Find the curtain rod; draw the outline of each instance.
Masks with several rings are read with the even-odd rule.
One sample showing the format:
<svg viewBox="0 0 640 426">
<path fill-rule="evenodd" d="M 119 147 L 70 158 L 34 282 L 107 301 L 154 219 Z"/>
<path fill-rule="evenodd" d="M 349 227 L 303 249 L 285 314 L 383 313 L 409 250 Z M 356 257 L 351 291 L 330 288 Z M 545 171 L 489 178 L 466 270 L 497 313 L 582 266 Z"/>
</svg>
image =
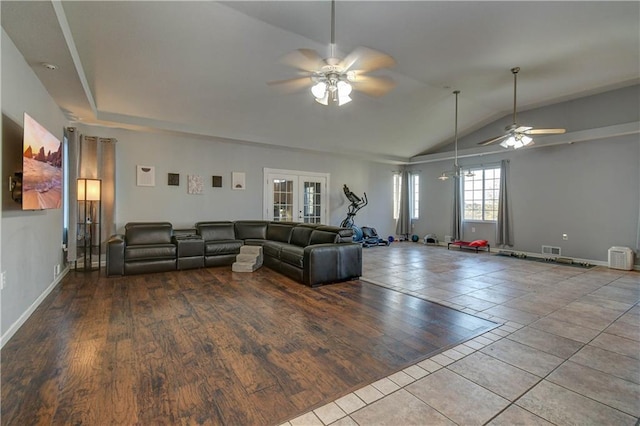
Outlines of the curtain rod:
<svg viewBox="0 0 640 426">
<path fill-rule="evenodd" d="M 468 165 L 461 165 L 461 168 L 466 169 L 478 168 L 491 167 L 499 167 L 501 163 L 498 161 L 499 162 L 484 163 Z M 508 162 L 510 161 L 508 160 L 504 160 Z"/>
</svg>

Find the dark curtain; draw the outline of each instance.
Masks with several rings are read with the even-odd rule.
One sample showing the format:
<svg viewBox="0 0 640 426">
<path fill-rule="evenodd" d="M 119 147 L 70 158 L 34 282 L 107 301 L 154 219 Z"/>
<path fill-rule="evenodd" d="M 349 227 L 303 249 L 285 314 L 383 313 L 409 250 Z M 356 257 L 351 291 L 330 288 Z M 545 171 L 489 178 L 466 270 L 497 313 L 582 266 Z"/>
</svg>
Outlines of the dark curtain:
<svg viewBox="0 0 640 426">
<path fill-rule="evenodd" d="M 77 260 L 76 242 L 77 238 L 77 221 L 78 209 L 76 180 L 80 178 L 102 179 L 101 205 L 101 239 L 104 245 L 108 238 L 115 233 L 115 164 L 116 160 L 115 153 L 116 139 L 79 135 L 77 129 L 68 128 L 67 131 L 69 143 L 69 228 L 68 263 Z M 102 253 L 106 253 L 103 248 Z"/>
<path fill-rule="evenodd" d="M 496 245 L 513 247 L 513 228 L 510 210 L 510 201 L 508 189 L 509 160 L 502 160 L 500 170 L 500 186 L 497 225 Z"/>
<path fill-rule="evenodd" d="M 396 234 L 407 237 L 411 230 L 410 205 L 409 206 L 410 200 L 409 196 L 410 192 L 409 183 L 409 172 L 405 170 L 401 172 L 401 183 L 399 204 L 399 213 L 396 225 Z"/>
<path fill-rule="evenodd" d="M 461 181 L 462 179 L 458 172 L 452 179 L 454 185 L 453 196 L 453 206 L 452 229 L 452 238 L 455 240 L 462 240 L 462 198 Z"/>
<path fill-rule="evenodd" d="M 74 262 L 77 258 L 77 228 L 78 214 L 77 191 L 76 181 L 78 177 L 79 165 L 79 134 L 76 128 L 70 127 L 65 129 L 65 135 L 68 141 L 68 186 L 68 211 L 69 221 L 67 233 L 67 262 Z"/>
</svg>

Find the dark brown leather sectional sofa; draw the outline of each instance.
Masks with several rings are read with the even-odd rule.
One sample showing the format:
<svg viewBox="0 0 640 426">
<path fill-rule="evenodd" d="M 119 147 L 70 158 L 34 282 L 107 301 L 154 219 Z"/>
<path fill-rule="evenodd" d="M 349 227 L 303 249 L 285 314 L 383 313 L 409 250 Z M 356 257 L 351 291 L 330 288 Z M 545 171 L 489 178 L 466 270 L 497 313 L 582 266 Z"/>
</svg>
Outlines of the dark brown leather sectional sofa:
<svg viewBox="0 0 640 426">
<path fill-rule="evenodd" d="M 230 265 L 234 262 L 242 245 L 258 245 L 263 247 L 264 265 L 309 286 L 314 286 L 358 278 L 362 273 L 362 245 L 352 242 L 353 230 L 324 225 L 286 222 L 254 221 L 215 221 L 196 223 L 194 230 L 174 230 L 169 222 L 132 222 L 125 225 L 125 233 L 112 236 L 107 243 L 107 276 L 169 271 L 178 269 Z"/>
</svg>

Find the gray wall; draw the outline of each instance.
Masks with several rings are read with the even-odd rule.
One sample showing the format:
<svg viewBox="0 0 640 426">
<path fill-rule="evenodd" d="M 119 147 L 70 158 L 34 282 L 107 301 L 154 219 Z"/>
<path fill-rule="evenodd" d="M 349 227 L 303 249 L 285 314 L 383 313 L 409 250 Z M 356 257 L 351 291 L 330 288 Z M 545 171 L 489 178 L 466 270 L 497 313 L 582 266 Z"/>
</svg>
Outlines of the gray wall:
<svg viewBox="0 0 640 426">
<path fill-rule="evenodd" d="M 14 145 L 23 143 L 21 139 L 17 142 L 13 137 L 7 140 L 3 138 L 2 148 L 3 156 L 2 191 L 1 248 L 0 264 L 2 271 L 6 271 L 6 287 L 0 292 L 1 318 L 0 330 L 3 337 L 13 325 L 54 284 L 54 266 L 63 263 L 62 242 L 62 210 L 30 211 L 24 212 L 15 208 L 12 202 L 8 202 L 8 175 L 16 170 L 6 170 L 6 164 L 12 164 L 4 155 L 21 155 L 22 148 Z M 10 125 L 23 125 L 23 113 L 27 112 L 51 132 L 61 139 L 66 120 L 61 112 L 3 29 L 1 43 L 1 77 L 2 91 L 1 98 L 3 119 L 8 119 Z M 20 164 L 20 156 L 13 162 Z"/>
<path fill-rule="evenodd" d="M 510 183 L 514 228 L 514 250 L 540 254 L 542 245 L 561 246 L 563 256 L 606 263 L 610 246 L 628 246 L 636 251 L 636 264 L 640 264 L 638 253 L 638 228 L 640 220 L 640 139 L 638 134 L 568 144 L 506 151 L 502 154 L 463 158 L 459 161 L 462 166 L 497 163 L 502 159 L 510 159 Z M 521 115 L 520 122 L 546 126 L 550 110 L 556 115 L 568 119 L 567 124 L 558 119 L 548 126 L 566 127 L 571 131 L 600 127 L 638 120 L 639 112 L 638 97 L 639 85 L 531 111 Z M 423 176 L 421 195 L 424 201 L 420 219 L 414 222 L 414 231 L 421 236 L 434 232 L 441 238 L 451 234 L 452 180 L 441 182 L 437 178 L 442 171 L 451 170 L 453 161 L 449 160 L 411 166 Z M 493 246 L 495 242 L 495 225 L 491 223 L 464 223 L 464 239 L 488 239 Z M 499 131 L 500 125 L 493 124 L 465 137 L 465 142 L 469 147 Z M 561 239 L 563 233 L 568 235 L 568 240 Z"/>
<path fill-rule="evenodd" d="M 357 224 L 374 226 L 386 235 L 392 232 L 395 226 L 392 217 L 392 176 L 397 167 L 332 155 L 287 150 L 227 141 L 206 139 L 163 133 L 143 132 L 110 128 L 84 126 L 79 128 L 84 134 L 117 138 L 116 148 L 116 228 L 119 233 L 128 221 L 168 220 L 176 227 L 191 227 L 196 221 L 211 220 L 258 219 L 263 217 L 263 185 L 264 168 L 296 170 L 330 174 L 330 224 L 339 225 L 346 215 L 348 204 L 341 188 L 345 183 L 357 194 L 368 193 L 370 204 L 359 212 L 356 218 Z M 136 186 L 136 165 L 155 166 L 156 187 Z M 187 195 L 187 174 L 203 175 L 205 186 L 203 195 Z M 229 187 L 232 171 L 246 172 L 246 191 L 234 191 Z M 180 186 L 167 186 L 167 173 L 180 173 Z M 223 188 L 211 188 L 212 175 L 221 175 L 223 179 Z"/>
</svg>

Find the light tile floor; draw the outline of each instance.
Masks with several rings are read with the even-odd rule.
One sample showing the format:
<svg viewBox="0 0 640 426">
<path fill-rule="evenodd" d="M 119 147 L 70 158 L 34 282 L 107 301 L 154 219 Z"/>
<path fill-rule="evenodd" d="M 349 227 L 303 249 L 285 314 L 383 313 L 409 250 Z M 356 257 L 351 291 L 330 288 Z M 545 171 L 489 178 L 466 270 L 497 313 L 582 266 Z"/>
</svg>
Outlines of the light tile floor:
<svg viewBox="0 0 640 426">
<path fill-rule="evenodd" d="M 598 267 L 590 269 L 510 258 L 406 242 L 363 250 L 364 280 L 501 323 L 500 327 L 347 395 L 331 403 L 291 420 L 283 425 L 361 425 L 536 425 L 636 425 L 640 420 L 640 273 Z"/>
</svg>

